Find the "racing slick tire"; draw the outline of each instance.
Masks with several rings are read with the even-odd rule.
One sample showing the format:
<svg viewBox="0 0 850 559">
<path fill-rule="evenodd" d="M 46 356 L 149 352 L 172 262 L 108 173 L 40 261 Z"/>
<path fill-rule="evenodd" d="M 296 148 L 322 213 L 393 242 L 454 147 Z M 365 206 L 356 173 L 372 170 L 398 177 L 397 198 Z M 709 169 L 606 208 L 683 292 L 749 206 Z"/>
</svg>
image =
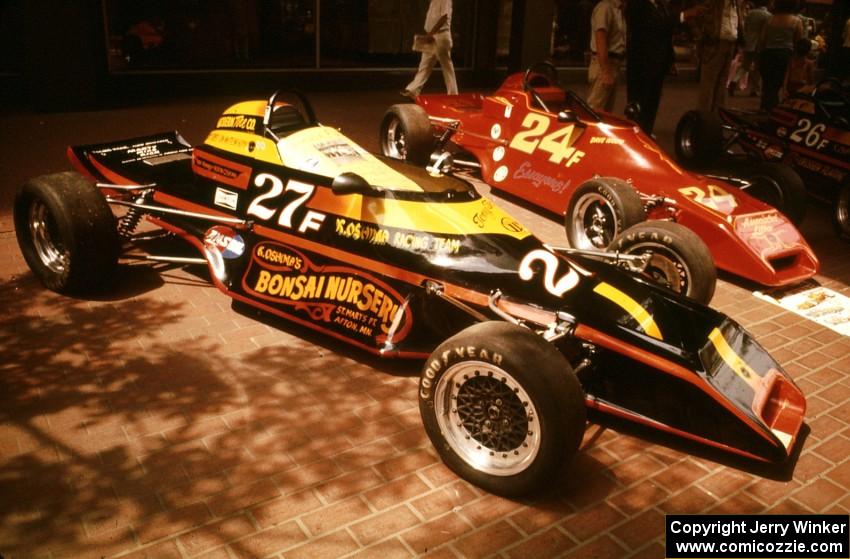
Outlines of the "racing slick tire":
<svg viewBox="0 0 850 559">
<path fill-rule="evenodd" d="M 785 164 L 770 162 L 752 162 L 747 169 L 741 171 L 742 178 L 752 183 L 750 187 L 743 188 L 746 193 L 774 207 L 781 212 L 795 225 L 799 225 L 804 218 L 807 206 L 807 192 L 803 181 L 797 172 Z"/>
<path fill-rule="evenodd" d="M 34 178 L 25 183 L 17 192 L 14 203 L 14 218 L 17 240 L 24 258 L 32 271 L 45 287 L 57 292 L 71 294 L 96 291 L 114 277 L 121 245 L 114 216 L 105 199 L 91 183 L 75 172 L 63 172 Z"/>
<path fill-rule="evenodd" d="M 841 188 L 836 199 L 833 217 L 833 222 L 836 230 L 840 237 L 850 240 L 850 182 L 846 182 Z"/>
<path fill-rule="evenodd" d="M 581 184 L 574 193 L 569 202 L 564 221 L 567 239 L 572 248 L 589 250 L 605 250 L 615 238 L 628 228 L 646 219 L 645 212 L 639 195 L 629 183 L 613 177 L 597 177 Z"/>
<path fill-rule="evenodd" d="M 638 224 L 625 231 L 610 245 L 609 250 L 629 254 L 637 254 L 652 253 L 647 266 L 639 276 L 653 283 L 663 286 L 700 303 L 707 305 L 711 300 L 716 289 L 717 273 L 710 251 L 701 238 L 688 228 L 673 222 L 652 220 Z"/>
<path fill-rule="evenodd" d="M 677 160 L 686 166 L 703 167 L 715 162 L 723 153 L 723 142 L 722 123 L 718 115 L 712 112 L 691 110 L 685 113 L 680 120 L 676 128 L 674 146 Z"/>
<path fill-rule="evenodd" d="M 578 450 L 585 430 L 586 416 L 583 390 L 569 363 L 555 347 L 527 328 L 505 322 L 489 321 L 470 326 L 442 343 L 424 364 L 419 383 L 419 405 L 425 431 L 445 464 L 462 478 L 492 493 L 508 497 L 517 497 L 534 493 L 550 483 Z"/>
<path fill-rule="evenodd" d="M 383 155 L 397 159 L 406 160 L 417 165 L 425 165 L 429 163 L 430 156 L 435 146 L 435 140 L 427 113 L 422 107 L 414 104 L 407 103 L 392 105 L 385 114 L 381 123 L 379 143 Z"/>
</svg>

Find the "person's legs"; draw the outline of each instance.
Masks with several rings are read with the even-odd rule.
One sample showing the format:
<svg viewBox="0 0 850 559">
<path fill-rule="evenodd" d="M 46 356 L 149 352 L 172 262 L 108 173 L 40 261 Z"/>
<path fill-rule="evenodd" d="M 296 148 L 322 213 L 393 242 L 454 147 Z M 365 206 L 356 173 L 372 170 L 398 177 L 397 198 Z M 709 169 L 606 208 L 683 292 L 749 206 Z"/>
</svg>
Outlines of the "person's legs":
<svg viewBox="0 0 850 559">
<path fill-rule="evenodd" d="M 627 96 L 628 104 L 637 103 L 640 109 L 635 119 L 637 123 L 644 132 L 651 135 L 654 124 L 660 100 L 661 91 L 666 73 L 666 69 L 658 67 L 651 58 L 651 53 L 639 57 L 635 56 L 629 59 L 626 66 Z"/>
<path fill-rule="evenodd" d="M 452 46 L 451 37 L 449 32 L 436 34 L 436 56 L 439 62 L 447 91 L 448 95 L 458 95 L 458 90 L 454 67 L 451 56 L 451 50 Z"/>
<path fill-rule="evenodd" d="M 620 66 L 620 60 L 609 59 L 609 64 L 614 78 L 614 82 L 612 86 L 602 84 L 600 78 L 600 67 L 595 57 L 592 58 L 588 72 L 588 78 L 591 85 L 586 102 L 593 108 L 610 112 L 613 108 L 616 96 L 617 82 Z"/>
<path fill-rule="evenodd" d="M 790 58 L 791 52 L 785 49 L 767 49 L 762 52 L 759 67 L 762 78 L 762 89 L 761 110 L 769 111 L 779 103 L 779 93 L 782 87 Z"/>
<path fill-rule="evenodd" d="M 406 87 L 405 90 L 414 96 L 418 96 L 430 76 L 437 61 L 437 58 L 434 52 L 423 52 L 417 72 L 414 78 Z"/>
<path fill-rule="evenodd" d="M 698 105 L 699 110 L 712 111 L 726 103 L 726 90 L 725 78 L 735 46 L 733 41 L 719 41 L 713 44 L 703 46 L 701 53 L 701 66 Z"/>
<path fill-rule="evenodd" d="M 656 71 L 654 75 L 648 75 L 644 92 L 644 101 L 645 107 L 641 107 L 641 117 L 639 123 L 643 131 L 648 134 L 652 134 L 659 106 L 666 72 L 661 73 Z"/>
</svg>

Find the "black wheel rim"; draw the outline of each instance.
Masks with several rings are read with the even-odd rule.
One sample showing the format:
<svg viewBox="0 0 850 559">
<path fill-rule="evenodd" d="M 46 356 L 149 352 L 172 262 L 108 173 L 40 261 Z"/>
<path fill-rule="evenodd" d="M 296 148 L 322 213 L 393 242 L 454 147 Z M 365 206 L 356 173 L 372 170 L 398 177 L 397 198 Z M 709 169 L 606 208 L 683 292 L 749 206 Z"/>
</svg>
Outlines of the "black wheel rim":
<svg viewBox="0 0 850 559">
<path fill-rule="evenodd" d="M 600 194 L 590 193 L 581 197 L 576 204 L 571 221 L 572 235 L 576 245 L 574 248 L 604 250 L 609 246 L 618 233 L 617 220 L 615 210 L 609 201 Z"/>
</svg>

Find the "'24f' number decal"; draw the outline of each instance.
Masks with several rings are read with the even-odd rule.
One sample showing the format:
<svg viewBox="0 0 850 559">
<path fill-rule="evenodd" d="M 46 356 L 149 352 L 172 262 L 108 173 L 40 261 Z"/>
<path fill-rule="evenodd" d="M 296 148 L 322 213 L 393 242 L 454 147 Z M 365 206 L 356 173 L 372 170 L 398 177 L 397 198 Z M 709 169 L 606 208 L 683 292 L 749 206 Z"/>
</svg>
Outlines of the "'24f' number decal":
<svg viewBox="0 0 850 559">
<path fill-rule="evenodd" d="M 828 144 L 829 140 L 821 138 L 827 127 L 825 123 L 821 123 L 813 125 L 812 121 L 806 118 L 801 118 L 798 122 L 796 128 L 790 133 L 790 138 L 793 142 L 820 150 Z"/>
<path fill-rule="evenodd" d="M 522 123 L 523 131 L 517 133 L 510 142 L 509 147 L 531 155 L 538 149 L 550 153 L 549 161 L 556 164 L 566 161 L 565 166 L 569 167 L 579 162 L 586 153 L 571 147 L 571 140 L 576 126 L 572 124 L 558 129 L 544 136 L 548 130 L 552 120 L 545 115 L 534 113 L 528 113 Z"/>
<path fill-rule="evenodd" d="M 256 175 L 254 182 L 255 187 L 262 187 L 267 183 L 271 183 L 270 190 L 256 197 L 248 207 L 247 213 L 269 222 L 280 209 L 280 214 L 277 220 L 277 224 L 284 228 L 289 229 L 293 228 L 293 218 L 296 211 L 307 202 L 314 192 L 316 187 L 312 185 L 293 180 L 288 180 L 286 185 L 276 176 L 266 173 Z M 326 216 L 319 212 L 309 210 L 301 221 L 296 231 L 303 233 L 309 230 L 318 231 Z M 282 208 L 266 206 L 266 203 L 282 196 L 286 192 L 294 192 L 298 196 L 284 204 Z"/>
</svg>

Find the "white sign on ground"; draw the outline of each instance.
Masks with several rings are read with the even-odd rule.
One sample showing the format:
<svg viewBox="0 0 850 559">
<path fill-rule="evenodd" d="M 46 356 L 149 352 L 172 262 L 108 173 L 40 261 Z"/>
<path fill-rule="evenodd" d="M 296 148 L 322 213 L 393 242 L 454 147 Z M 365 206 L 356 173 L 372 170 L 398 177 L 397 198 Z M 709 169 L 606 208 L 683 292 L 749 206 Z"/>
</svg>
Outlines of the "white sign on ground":
<svg viewBox="0 0 850 559">
<path fill-rule="evenodd" d="M 830 329 L 846 336 L 850 336 L 850 298 L 827 288 L 821 286 L 813 279 L 796 286 L 753 292 L 756 297 L 772 303 Z"/>
</svg>

